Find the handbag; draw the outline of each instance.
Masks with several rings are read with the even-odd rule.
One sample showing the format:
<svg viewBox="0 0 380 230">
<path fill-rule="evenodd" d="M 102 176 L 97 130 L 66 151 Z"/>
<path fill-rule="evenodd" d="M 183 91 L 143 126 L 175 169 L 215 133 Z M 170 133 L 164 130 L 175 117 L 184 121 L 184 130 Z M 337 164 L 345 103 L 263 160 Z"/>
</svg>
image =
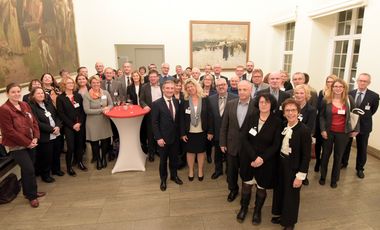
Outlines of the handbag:
<svg viewBox="0 0 380 230">
<path fill-rule="evenodd" d="M 364 111 L 359 108 L 353 108 L 351 111 L 351 104 L 349 100 L 348 99 L 348 103 L 350 114 L 350 119 L 351 129 L 354 130 L 357 125 L 359 121 L 360 115 L 364 115 L 365 113 Z"/>
</svg>

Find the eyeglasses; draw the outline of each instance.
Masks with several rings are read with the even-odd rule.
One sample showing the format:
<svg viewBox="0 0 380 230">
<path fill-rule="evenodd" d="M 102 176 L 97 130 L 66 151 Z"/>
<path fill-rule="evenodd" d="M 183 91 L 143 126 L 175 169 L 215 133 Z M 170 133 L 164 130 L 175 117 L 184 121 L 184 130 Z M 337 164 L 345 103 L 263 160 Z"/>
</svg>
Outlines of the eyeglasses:
<svg viewBox="0 0 380 230">
<path fill-rule="evenodd" d="M 285 113 L 295 113 L 299 111 L 296 109 L 287 109 L 283 111 L 285 111 Z"/>
</svg>

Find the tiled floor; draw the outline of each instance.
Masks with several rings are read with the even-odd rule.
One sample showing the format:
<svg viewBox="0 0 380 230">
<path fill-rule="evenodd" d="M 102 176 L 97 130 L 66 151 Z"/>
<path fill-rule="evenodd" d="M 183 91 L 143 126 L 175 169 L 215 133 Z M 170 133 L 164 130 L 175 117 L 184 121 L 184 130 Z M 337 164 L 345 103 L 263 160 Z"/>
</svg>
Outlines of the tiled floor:
<svg viewBox="0 0 380 230">
<path fill-rule="evenodd" d="M 105 229 L 109 230 L 120 229 L 218 229 L 281 229 L 279 225 L 270 224 L 271 201 L 272 193 L 268 192 L 268 198 L 263 209 L 263 223 L 259 226 L 252 226 L 251 219 L 254 201 L 252 201 L 246 221 L 242 225 L 236 221 L 236 215 L 239 209 L 239 197 L 232 203 L 227 203 L 226 198 L 228 193 L 225 176 L 219 178 L 215 181 L 210 179 L 213 169 L 213 164 L 207 164 L 206 177 L 202 183 L 196 180 L 190 183 L 187 179 L 187 168 L 178 173 L 185 183 L 180 187 L 169 180 L 167 192 L 161 192 L 159 188 L 158 159 L 153 163 L 148 162 L 146 172 L 128 172 L 111 175 L 111 164 L 106 170 L 97 171 L 91 166 L 90 172 L 81 172 L 77 169 L 78 176 L 74 178 L 65 175 L 52 184 L 47 184 L 39 181 L 39 190 L 48 192 L 47 196 L 40 199 L 40 207 L 36 209 L 31 208 L 21 194 L 12 203 L 0 206 L 0 229 L 76 229 L 80 230 L 95 229 Z M 295 228 L 308 230 L 333 229 L 380 229 L 380 161 L 370 156 L 366 168 L 366 177 L 363 181 L 356 177 L 354 167 L 354 159 L 351 160 L 349 167 L 341 172 L 341 178 L 338 188 L 333 190 L 329 186 L 329 179 L 324 187 L 318 184 L 319 175 L 312 170 L 315 161 L 310 162 L 310 185 L 302 188 L 301 197 L 301 206 L 299 222 Z"/>
</svg>

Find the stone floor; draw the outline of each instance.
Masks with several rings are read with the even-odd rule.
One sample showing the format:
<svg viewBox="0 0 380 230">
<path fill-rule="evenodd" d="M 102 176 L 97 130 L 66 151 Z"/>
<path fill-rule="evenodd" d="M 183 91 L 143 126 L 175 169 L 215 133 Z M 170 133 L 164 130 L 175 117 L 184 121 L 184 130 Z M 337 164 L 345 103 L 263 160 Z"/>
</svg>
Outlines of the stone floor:
<svg viewBox="0 0 380 230">
<path fill-rule="evenodd" d="M 242 224 L 238 223 L 235 218 L 239 208 L 239 196 L 232 204 L 225 201 L 228 194 L 225 175 L 215 180 L 210 179 L 213 169 L 212 163 L 206 166 L 206 178 L 202 183 L 195 179 L 192 183 L 187 180 L 187 168 L 178 172 L 184 183 L 181 187 L 169 181 L 166 193 L 159 190 L 158 159 L 153 163 L 148 162 L 146 172 L 128 172 L 111 175 L 111 163 L 106 170 L 97 171 L 91 166 L 89 172 L 81 172 L 77 169 L 78 176 L 74 178 L 66 175 L 56 179 L 56 183 L 48 184 L 38 181 L 40 191 L 47 191 L 47 195 L 40 199 L 40 207 L 36 209 L 31 208 L 21 194 L 12 203 L 0 206 L 0 229 L 77 229 L 81 230 L 94 229 L 105 229 L 109 230 L 120 229 L 218 229 L 282 229 L 277 225 L 273 225 L 270 221 L 271 200 L 272 192 L 268 192 L 268 198 L 263 209 L 263 223 L 259 226 L 252 226 L 251 221 L 252 211 L 254 202 L 251 201 L 248 219 Z M 380 229 L 380 161 L 369 156 L 366 168 L 366 176 L 364 180 L 358 179 L 355 174 L 354 165 L 354 160 L 351 160 L 349 167 L 341 172 L 341 179 L 337 189 L 331 189 L 329 185 L 329 177 L 325 186 L 319 186 L 318 181 L 319 175 L 312 170 L 315 161 L 310 162 L 311 168 L 309 177 L 310 185 L 303 187 L 301 194 L 301 207 L 297 229 L 317 230 L 324 229 Z"/>
</svg>

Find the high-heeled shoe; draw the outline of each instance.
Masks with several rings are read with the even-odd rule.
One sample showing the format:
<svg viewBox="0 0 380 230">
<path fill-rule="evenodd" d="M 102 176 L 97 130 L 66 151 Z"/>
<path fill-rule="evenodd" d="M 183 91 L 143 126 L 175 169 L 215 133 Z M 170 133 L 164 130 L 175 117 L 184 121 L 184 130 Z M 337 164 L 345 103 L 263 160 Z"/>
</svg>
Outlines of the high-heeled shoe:
<svg viewBox="0 0 380 230">
<path fill-rule="evenodd" d="M 194 176 L 190 177 L 191 176 L 188 176 L 188 180 L 191 181 L 195 180 L 194 179 Z"/>
<path fill-rule="evenodd" d="M 201 181 L 203 181 L 204 177 L 205 176 L 198 176 L 198 180 Z"/>
</svg>

